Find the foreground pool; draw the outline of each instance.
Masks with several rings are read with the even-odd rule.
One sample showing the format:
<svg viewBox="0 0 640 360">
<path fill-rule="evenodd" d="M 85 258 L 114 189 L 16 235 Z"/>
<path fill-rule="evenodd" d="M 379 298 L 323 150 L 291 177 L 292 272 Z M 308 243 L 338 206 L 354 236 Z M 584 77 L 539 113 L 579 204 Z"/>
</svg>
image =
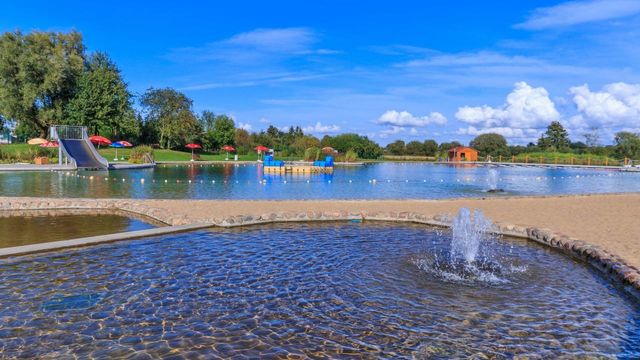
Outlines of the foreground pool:
<svg viewBox="0 0 640 360">
<path fill-rule="evenodd" d="M 149 229 L 161 224 L 126 216 L 121 213 L 102 211 L 84 211 L 80 210 L 72 211 L 41 211 L 0 212 L 0 248 L 26 245 L 79 238 L 84 237 L 139 230 Z"/>
<path fill-rule="evenodd" d="M 190 233 L 128 242 L 0 262 L 0 357 L 73 357 L 120 358 L 133 355 L 156 357 L 174 356 L 215 358 L 302 355 L 314 357 L 345 357 L 351 355 L 367 357 L 404 358 L 428 356 L 446 358 L 479 355 L 512 357 L 521 353 L 547 357 L 584 355 L 635 358 L 640 357 L 640 306 L 587 267 L 541 246 L 513 239 L 492 241 L 482 246 L 495 265 L 490 276 L 462 280 L 425 265 L 448 249 L 451 235 L 423 227 L 379 223 L 373 224 L 340 223 L 319 225 L 300 224 Z"/>
<path fill-rule="evenodd" d="M 455 166 L 420 163 L 380 163 L 349 167 L 337 167 L 333 175 L 264 175 L 261 166 L 253 164 L 234 165 L 228 164 L 161 165 L 154 169 L 93 172 L 40 172 L 0 173 L 0 196 L 132 198 L 255 199 L 428 199 L 487 196 L 573 194 L 623 192 L 640 192 L 640 173 L 636 173 L 591 169 L 507 167 L 495 168 L 480 166 Z M 491 194 L 486 192 L 493 183 L 505 192 Z"/>
</svg>

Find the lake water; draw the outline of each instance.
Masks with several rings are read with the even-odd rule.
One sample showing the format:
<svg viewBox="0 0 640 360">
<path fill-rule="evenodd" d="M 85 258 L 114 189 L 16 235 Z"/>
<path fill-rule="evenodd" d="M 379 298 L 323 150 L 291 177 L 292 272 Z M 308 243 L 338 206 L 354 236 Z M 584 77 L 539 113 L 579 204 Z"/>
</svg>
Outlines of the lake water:
<svg viewBox="0 0 640 360">
<path fill-rule="evenodd" d="M 640 305 L 588 267 L 538 244 L 512 239 L 495 239 L 482 245 L 491 255 L 495 276 L 485 281 L 451 279 L 423 265 L 449 249 L 452 234 L 425 227 L 380 223 L 337 223 L 333 224 L 293 224 L 193 232 L 0 261 L 0 347 L 2 357 L 47 358 L 166 358 L 270 358 L 291 356 L 325 358 L 355 357 L 374 358 L 510 358 L 517 356 L 537 358 L 640 358 Z"/>
<path fill-rule="evenodd" d="M 640 191 L 640 173 L 588 169 L 511 167 L 493 168 L 482 166 L 454 166 L 419 163 L 379 163 L 356 167 L 337 167 L 333 175 L 279 175 L 263 174 L 261 166 L 252 164 L 178 165 L 161 165 L 154 169 L 93 172 L 50 172 L 0 173 L 0 195 L 5 196 L 157 198 L 232 199 L 427 199 L 488 196 L 600 193 Z M 491 194 L 486 193 L 493 176 L 499 188 L 504 189 L 505 193 Z"/>
</svg>

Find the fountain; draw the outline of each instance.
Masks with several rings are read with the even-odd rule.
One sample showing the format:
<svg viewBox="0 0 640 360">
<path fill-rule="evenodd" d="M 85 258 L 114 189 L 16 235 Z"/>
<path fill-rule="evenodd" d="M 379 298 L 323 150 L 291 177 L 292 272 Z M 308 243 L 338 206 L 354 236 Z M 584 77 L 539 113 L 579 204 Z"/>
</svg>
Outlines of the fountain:
<svg viewBox="0 0 640 360">
<path fill-rule="evenodd" d="M 489 170 L 488 175 L 487 182 L 488 188 L 487 192 L 492 193 L 497 193 L 504 192 L 504 190 L 500 188 L 498 188 L 499 174 L 497 170 L 493 168 Z"/>
<path fill-rule="evenodd" d="M 474 282 L 499 283 L 509 282 L 501 276 L 512 272 L 523 272 L 526 268 L 512 264 L 504 267 L 498 256 L 490 251 L 490 247 L 485 247 L 481 245 L 487 241 L 492 240 L 495 232 L 493 223 L 478 209 L 472 212 L 466 208 L 461 208 L 452 222 L 451 242 L 448 251 L 434 251 L 425 253 L 416 258 L 411 259 L 412 263 L 422 270 L 442 279 L 459 282 Z"/>
</svg>

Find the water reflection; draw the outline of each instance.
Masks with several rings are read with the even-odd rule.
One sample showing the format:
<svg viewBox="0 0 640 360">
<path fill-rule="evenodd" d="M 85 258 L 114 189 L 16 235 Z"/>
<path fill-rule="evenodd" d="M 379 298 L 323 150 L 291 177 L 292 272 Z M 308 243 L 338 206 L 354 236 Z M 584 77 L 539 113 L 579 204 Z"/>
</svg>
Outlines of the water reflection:
<svg viewBox="0 0 640 360">
<path fill-rule="evenodd" d="M 129 217 L 118 213 L 102 211 L 67 210 L 45 211 L 0 211 L 0 247 L 9 247 L 63 240 L 121 232 L 148 229 L 161 224 L 146 219 Z"/>
<path fill-rule="evenodd" d="M 465 166 L 447 166 L 417 163 L 385 163 L 371 164 L 359 167 L 337 167 L 333 174 L 280 175 L 263 173 L 262 164 L 195 164 L 185 165 L 162 165 L 154 169 L 126 170 L 103 172 L 52 172 L 0 173 L 0 195 L 10 196 L 176 198 L 213 199 L 347 199 L 420 199 L 483 196 L 564 194 L 621 192 L 640 192 L 640 173 L 631 173 L 584 169 L 507 167 L 497 170 L 489 167 Z M 497 185 L 505 193 L 488 193 L 487 189 Z"/>
</svg>

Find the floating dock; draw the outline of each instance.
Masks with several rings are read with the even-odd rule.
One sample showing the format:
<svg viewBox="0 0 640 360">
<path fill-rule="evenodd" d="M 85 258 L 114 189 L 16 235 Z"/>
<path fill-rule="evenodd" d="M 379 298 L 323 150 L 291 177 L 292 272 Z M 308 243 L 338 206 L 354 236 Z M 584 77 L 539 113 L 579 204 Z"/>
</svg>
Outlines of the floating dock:
<svg viewBox="0 0 640 360">
<path fill-rule="evenodd" d="M 283 166 L 263 166 L 264 173 L 269 174 L 329 174 L 333 173 L 333 167 L 326 167 L 306 165 L 285 165 Z"/>
</svg>

